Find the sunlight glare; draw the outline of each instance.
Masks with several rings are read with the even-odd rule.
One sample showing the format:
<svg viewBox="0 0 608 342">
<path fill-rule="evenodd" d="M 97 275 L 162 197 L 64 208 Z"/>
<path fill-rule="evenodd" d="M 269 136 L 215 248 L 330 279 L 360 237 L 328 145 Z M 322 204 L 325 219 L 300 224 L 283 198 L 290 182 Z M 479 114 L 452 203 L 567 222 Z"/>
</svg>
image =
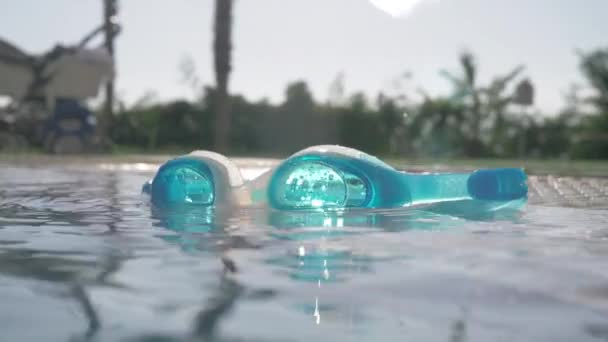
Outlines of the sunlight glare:
<svg viewBox="0 0 608 342">
<path fill-rule="evenodd" d="M 418 4 L 424 0 L 370 0 L 371 3 L 379 9 L 394 17 L 399 17 L 407 14 Z"/>
</svg>

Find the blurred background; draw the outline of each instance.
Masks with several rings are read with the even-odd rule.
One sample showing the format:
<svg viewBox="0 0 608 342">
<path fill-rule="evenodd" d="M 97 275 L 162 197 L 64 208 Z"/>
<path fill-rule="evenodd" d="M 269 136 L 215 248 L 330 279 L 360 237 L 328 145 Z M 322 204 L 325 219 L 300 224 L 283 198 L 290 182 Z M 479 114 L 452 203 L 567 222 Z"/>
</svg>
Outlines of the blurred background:
<svg viewBox="0 0 608 342">
<path fill-rule="evenodd" d="M 604 0 L 492 0 L 318 0 L 296 1 L 274 0 L 0 0 L 0 151 L 8 153 L 178 153 L 207 148 L 232 155 L 283 157 L 307 146 L 326 143 L 347 145 L 382 157 L 460 159 L 608 159 L 608 2 Z"/>
</svg>

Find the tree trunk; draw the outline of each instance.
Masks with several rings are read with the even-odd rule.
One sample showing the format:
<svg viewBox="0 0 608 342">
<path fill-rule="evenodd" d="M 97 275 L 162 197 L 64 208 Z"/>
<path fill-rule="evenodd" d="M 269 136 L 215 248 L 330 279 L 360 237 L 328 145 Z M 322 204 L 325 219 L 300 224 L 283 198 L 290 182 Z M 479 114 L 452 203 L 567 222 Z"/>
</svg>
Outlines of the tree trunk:
<svg viewBox="0 0 608 342">
<path fill-rule="evenodd" d="M 230 147 L 230 128 L 231 124 L 230 101 L 228 90 L 229 76 L 231 69 L 231 38 L 232 16 L 233 0 L 215 0 L 214 45 L 213 44 L 214 55 L 214 63 L 216 82 L 215 117 L 214 147 L 219 152 L 227 152 Z"/>
<path fill-rule="evenodd" d="M 110 143 L 110 128 L 111 130 L 114 115 L 113 111 L 114 107 L 114 76 L 107 82 L 105 89 L 105 96 L 106 96 L 104 108 L 98 127 L 99 136 L 102 147 L 107 147 Z M 115 28 L 113 20 L 117 10 L 117 0 L 104 0 L 104 11 L 103 16 L 104 24 L 103 28 L 105 39 L 104 46 L 114 61 L 114 54 L 115 56 L 114 46 Z"/>
</svg>

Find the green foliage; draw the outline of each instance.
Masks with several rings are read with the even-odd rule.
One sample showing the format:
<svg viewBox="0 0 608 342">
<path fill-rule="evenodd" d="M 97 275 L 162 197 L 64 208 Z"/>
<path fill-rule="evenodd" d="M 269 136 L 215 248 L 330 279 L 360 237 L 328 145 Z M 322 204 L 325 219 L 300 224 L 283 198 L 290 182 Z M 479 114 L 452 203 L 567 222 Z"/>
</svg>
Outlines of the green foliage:
<svg viewBox="0 0 608 342">
<path fill-rule="evenodd" d="M 594 95 L 589 100 L 595 105 L 601 115 L 608 116 L 608 48 L 604 49 L 600 49 L 586 54 L 581 54 L 581 68 L 584 75 L 594 91 Z"/>
<path fill-rule="evenodd" d="M 183 146 L 195 146 L 199 145 L 201 130 L 211 131 L 203 123 L 208 122 L 210 114 L 201 107 L 184 101 L 177 101 L 166 104 L 149 106 L 141 108 L 135 108 L 120 113 L 117 117 L 112 132 L 112 140 L 118 144 L 143 146 L 150 150 L 162 147 Z M 209 140 L 205 139 L 200 143 L 209 144 Z"/>
<path fill-rule="evenodd" d="M 581 53 L 581 70 L 593 92 L 593 94 L 584 101 L 593 106 L 595 110 L 593 114 L 583 119 L 581 123 L 577 137 L 577 142 L 574 148 L 574 153 L 584 158 L 601 159 L 608 159 L 608 48 L 595 50 L 589 53 Z"/>
<path fill-rule="evenodd" d="M 334 99 L 326 103 L 316 102 L 305 81 L 289 83 L 285 92 L 285 100 L 279 104 L 272 104 L 267 101 L 252 102 L 241 96 L 230 96 L 231 118 L 229 144 L 233 154 L 287 155 L 307 146 L 319 144 L 339 144 L 349 146 L 375 154 L 405 157 L 439 158 L 486 157 L 608 158 L 608 49 L 581 55 L 581 69 L 593 91 L 593 97 L 581 100 L 575 95 L 568 97 L 566 108 L 557 116 L 524 113 L 522 108 L 513 104 L 513 83 L 522 75 L 523 67 L 519 66 L 504 74 L 496 77 L 487 85 L 478 84 L 477 65 L 473 54 L 465 53 L 460 56 L 461 73 L 455 75 L 446 71 L 441 74 L 453 85 L 454 91 L 450 96 L 426 96 L 420 103 L 403 102 L 402 98 L 410 98 L 403 94 L 392 97 L 381 94 L 373 102 L 362 93 L 356 93 L 348 97 L 344 94 L 343 75 L 332 89 Z M 194 102 L 178 101 L 162 104 L 139 104 L 118 114 L 114 122 L 112 139 L 120 145 L 144 148 L 152 151 L 158 148 L 213 149 L 215 113 L 218 92 L 213 88 L 205 88 L 200 100 Z M 583 114 L 581 108 L 586 104 L 592 104 L 592 113 Z"/>
<path fill-rule="evenodd" d="M 465 106 L 461 104 L 445 98 L 427 99 L 420 106 L 409 127 L 410 136 L 415 137 L 414 146 L 419 155 L 437 157 L 448 157 L 462 155 L 468 147 L 470 138 L 467 137 L 464 119 L 465 115 Z"/>
</svg>

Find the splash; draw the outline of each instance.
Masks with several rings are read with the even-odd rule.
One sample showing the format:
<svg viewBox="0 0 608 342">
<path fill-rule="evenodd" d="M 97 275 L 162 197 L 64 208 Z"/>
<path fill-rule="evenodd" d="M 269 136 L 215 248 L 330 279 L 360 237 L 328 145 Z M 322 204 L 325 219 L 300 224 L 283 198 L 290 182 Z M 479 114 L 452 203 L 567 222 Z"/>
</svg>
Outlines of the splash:
<svg viewBox="0 0 608 342">
<path fill-rule="evenodd" d="M 414 7 L 425 0 L 370 0 L 371 3 L 379 9 L 394 17 L 398 17 L 403 16 L 411 12 Z"/>
</svg>

